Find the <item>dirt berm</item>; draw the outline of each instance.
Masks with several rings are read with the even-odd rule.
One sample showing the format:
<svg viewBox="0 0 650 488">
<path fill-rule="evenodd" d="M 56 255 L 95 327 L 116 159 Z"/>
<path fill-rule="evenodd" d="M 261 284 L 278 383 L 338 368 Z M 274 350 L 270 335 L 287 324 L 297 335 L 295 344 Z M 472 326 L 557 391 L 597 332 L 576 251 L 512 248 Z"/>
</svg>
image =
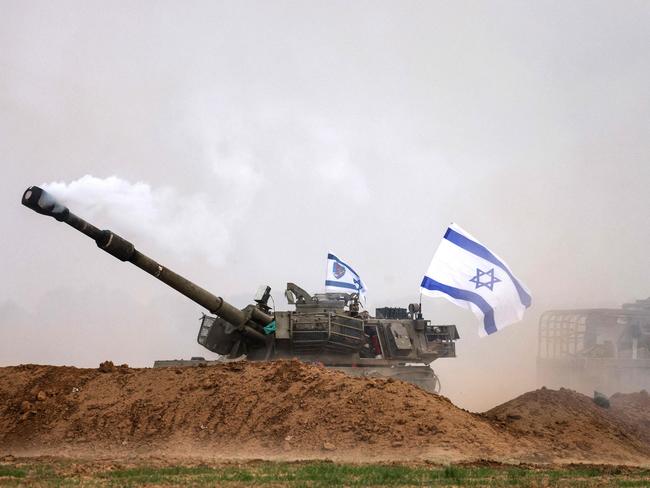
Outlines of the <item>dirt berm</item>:
<svg viewBox="0 0 650 488">
<path fill-rule="evenodd" d="M 455 407 L 447 398 L 425 392 L 410 384 L 381 378 L 352 378 L 339 372 L 294 361 L 278 361 L 269 363 L 232 363 L 209 367 L 137 369 L 107 365 L 100 369 L 28 365 L 0 368 L 0 455 L 63 455 L 88 457 L 171 456 L 218 459 L 253 458 L 323 458 L 354 460 L 426 460 L 444 462 L 484 459 L 505 462 L 591 462 L 649 464 L 650 446 L 635 430 L 630 419 L 596 405 L 589 398 L 570 391 L 537 390 L 479 415 Z"/>
</svg>

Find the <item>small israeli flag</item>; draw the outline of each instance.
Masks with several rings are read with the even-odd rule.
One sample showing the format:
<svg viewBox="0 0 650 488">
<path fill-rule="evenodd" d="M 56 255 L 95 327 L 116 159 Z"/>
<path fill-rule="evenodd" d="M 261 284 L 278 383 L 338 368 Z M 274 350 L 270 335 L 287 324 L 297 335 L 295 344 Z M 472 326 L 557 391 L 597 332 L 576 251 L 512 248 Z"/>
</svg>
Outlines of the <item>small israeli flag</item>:
<svg viewBox="0 0 650 488">
<path fill-rule="evenodd" d="M 471 309 L 482 321 L 482 325 L 479 329 L 479 336 L 484 337 L 522 319 L 525 309 L 531 306 L 531 296 L 525 285 L 515 277 L 505 262 L 493 253 L 470 234 L 452 222 L 447 230 L 421 283 L 421 293 L 432 297 L 443 297 L 462 307 Z"/>
<path fill-rule="evenodd" d="M 334 255 L 329 253 L 327 257 L 327 268 L 325 286 L 326 291 L 331 292 L 337 292 L 356 293 L 365 300 L 365 294 L 367 290 L 365 285 L 358 274 L 347 264 Z"/>
</svg>

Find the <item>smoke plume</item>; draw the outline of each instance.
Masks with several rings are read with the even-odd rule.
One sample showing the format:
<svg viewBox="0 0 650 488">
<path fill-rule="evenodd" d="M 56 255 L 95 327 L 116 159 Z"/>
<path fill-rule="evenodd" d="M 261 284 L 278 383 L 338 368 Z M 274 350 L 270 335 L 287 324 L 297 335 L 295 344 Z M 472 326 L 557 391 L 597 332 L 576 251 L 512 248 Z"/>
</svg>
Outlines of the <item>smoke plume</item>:
<svg viewBox="0 0 650 488">
<path fill-rule="evenodd" d="M 170 185 L 154 188 L 144 182 L 131 183 L 116 176 L 101 179 L 89 174 L 69 183 L 61 182 L 46 183 L 42 186 L 75 212 L 87 219 L 108 221 L 127 236 L 148 237 L 160 248 L 178 255 L 204 258 L 217 267 L 221 264 L 230 247 L 229 225 L 240 215 L 241 210 L 225 212 L 219 210 L 218 202 L 206 193 L 183 195 Z"/>
</svg>

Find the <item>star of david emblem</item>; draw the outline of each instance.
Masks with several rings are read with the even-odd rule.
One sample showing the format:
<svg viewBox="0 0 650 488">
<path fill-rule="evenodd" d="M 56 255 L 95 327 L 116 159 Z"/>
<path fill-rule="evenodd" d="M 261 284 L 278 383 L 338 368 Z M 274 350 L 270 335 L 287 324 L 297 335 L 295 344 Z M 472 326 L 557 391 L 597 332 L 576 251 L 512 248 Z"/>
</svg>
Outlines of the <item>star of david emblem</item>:
<svg viewBox="0 0 650 488">
<path fill-rule="evenodd" d="M 483 271 L 477 268 L 476 271 L 476 275 L 468 281 L 475 283 L 475 289 L 477 289 L 485 286 L 492 292 L 495 284 L 502 281 L 500 279 L 494 276 L 494 267 L 488 271 Z M 488 281 L 481 281 L 481 277 L 486 276 L 488 277 Z"/>
</svg>

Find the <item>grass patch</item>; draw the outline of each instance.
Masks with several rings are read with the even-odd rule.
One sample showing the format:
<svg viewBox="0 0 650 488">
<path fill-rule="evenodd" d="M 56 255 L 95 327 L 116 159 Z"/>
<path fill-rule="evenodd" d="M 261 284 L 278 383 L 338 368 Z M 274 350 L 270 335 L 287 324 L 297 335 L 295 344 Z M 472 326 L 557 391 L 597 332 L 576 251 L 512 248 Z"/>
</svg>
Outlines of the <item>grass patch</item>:
<svg viewBox="0 0 650 488">
<path fill-rule="evenodd" d="M 195 484 L 207 486 L 212 485 L 217 482 L 222 483 L 250 483 L 255 481 L 255 476 L 247 470 L 229 466 L 214 468 L 205 466 L 191 467 L 177 466 L 160 468 L 142 467 L 110 471 L 102 473 L 97 477 L 112 481 L 109 485 L 131 486 L 135 485 L 158 484 Z"/>
<path fill-rule="evenodd" d="M 176 466 L 174 467 L 164 467 L 160 468 L 150 467 L 141 467 L 108 471 L 101 474 L 101 477 L 108 478 L 131 479 L 145 479 L 155 477 L 182 476 L 194 476 L 207 473 L 213 470 L 212 468 L 206 467 L 188 467 Z"/>
<path fill-rule="evenodd" d="M 0 466 L 0 477 L 20 478 L 24 478 L 28 473 L 23 469 L 10 466 Z"/>
<path fill-rule="evenodd" d="M 312 482 L 314 486 L 366 486 L 370 485 L 381 486 L 391 486 L 407 484 L 415 479 L 419 470 L 402 466 L 364 465 L 351 465 L 328 463 L 314 463 L 300 467 L 293 474 L 294 481 L 305 482 Z"/>
<path fill-rule="evenodd" d="M 455 481 L 455 482 L 459 482 L 467 477 L 469 469 L 461 467 L 451 465 L 445 467 L 442 473 L 443 478 Z"/>
<path fill-rule="evenodd" d="M 155 467 L 139 465 L 123 469 L 111 469 L 100 464 L 88 464 L 80 469 L 75 464 L 60 461 L 0 466 L 0 486 L 58 486 L 136 487 L 149 485 L 164 486 L 218 486 L 238 488 L 245 486 L 302 487 L 309 488 L 373 486 L 377 487 L 468 486 L 522 487 L 527 486 L 587 487 L 596 486 L 650 486 L 650 471 L 638 469 L 620 469 L 604 467 L 571 466 L 564 469 L 546 469 L 538 467 L 452 465 L 446 466 L 409 466 L 397 464 L 339 464 L 325 461 L 289 463 L 257 462 L 252 463 L 216 465 Z"/>
</svg>

